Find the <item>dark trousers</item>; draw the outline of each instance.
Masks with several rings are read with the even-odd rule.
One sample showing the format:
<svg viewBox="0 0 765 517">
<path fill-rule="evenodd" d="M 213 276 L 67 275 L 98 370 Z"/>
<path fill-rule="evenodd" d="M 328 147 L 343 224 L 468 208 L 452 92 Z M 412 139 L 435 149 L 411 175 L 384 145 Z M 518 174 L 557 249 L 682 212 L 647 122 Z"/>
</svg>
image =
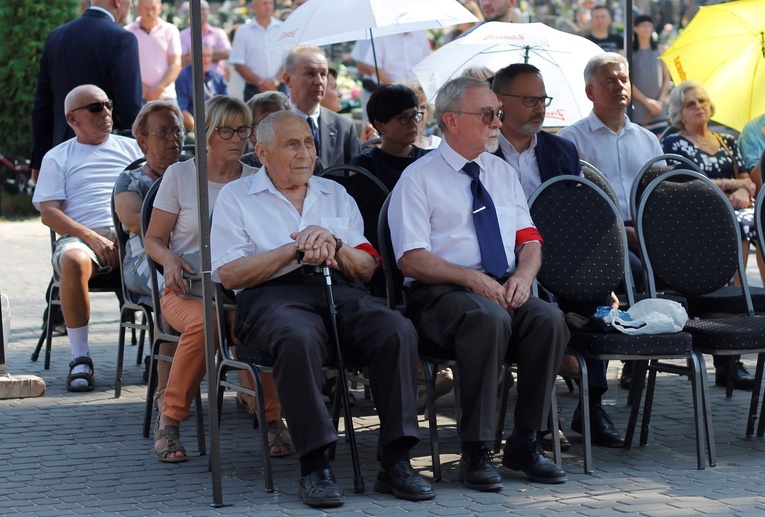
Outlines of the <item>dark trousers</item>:
<svg viewBox="0 0 765 517">
<path fill-rule="evenodd" d="M 546 429 L 551 405 L 551 393 L 569 337 L 569 332 L 562 313 L 556 305 L 532 297 L 511 315 L 496 303 L 459 286 L 448 284 L 427 285 L 415 283 L 409 291 L 408 310 L 422 339 L 454 355 L 458 363 L 462 417 L 462 441 L 493 441 L 496 422 L 496 405 L 498 373 L 506 358 L 518 365 L 518 397 L 515 409 L 515 425 L 537 430 Z"/>
<path fill-rule="evenodd" d="M 244 290 L 237 297 L 238 306 L 234 333 L 244 347 L 255 347 L 275 357 L 274 375 L 277 390 L 296 450 L 301 457 L 338 439 L 321 392 L 323 381 L 322 367 L 328 350 L 334 350 L 329 327 L 329 313 L 322 276 L 307 276 L 298 281 L 303 285 L 270 285 Z M 346 284 L 333 286 L 341 346 L 347 361 L 367 366 L 372 393 L 381 423 L 380 442 L 382 448 L 400 438 L 413 438 L 412 445 L 418 441 L 418 426 L 416 406 L 417 359 L 417 336 L 412 323 L 399 313 L 391 310 L 363 290 Z"/>
</svg>

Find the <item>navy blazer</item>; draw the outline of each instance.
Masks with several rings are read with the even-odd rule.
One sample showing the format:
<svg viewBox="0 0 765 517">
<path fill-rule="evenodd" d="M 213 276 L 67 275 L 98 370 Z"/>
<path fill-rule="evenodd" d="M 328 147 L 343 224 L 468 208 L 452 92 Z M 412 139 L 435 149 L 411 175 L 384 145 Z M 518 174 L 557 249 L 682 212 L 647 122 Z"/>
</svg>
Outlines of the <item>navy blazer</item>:
<svg viewBox="0 0 765 517">
<path fill-rule="evenodd" d="M 32 168 L 39 169 L 43 156 L 54 146 L 74 136 L 73 132 L 67 123 L 64 111 L 64 99 L 71 90 L 80 85 L 93 84 L 101 88 L 114 103 L 113 116 L 114 128 L 123 130 L 130 129 L 142 105 L 142 91 L 137 40 L 134 35 L 112 21 L 105 12 L 95 9 L 88 9 L 77 19 L 53 30 L 48 37 L 42 52 L 32 114 L 32 141 L 31 162 Z"/>
<path fill-rule="evenodd" d="M 321 159 L 322 164 L 326 167 L 349 164 L 354 156 L 360 153 L 360 143 L 356 131 L 354 123 L 346 117 L 337 114 L 321 106 L 319 118 L 319 129 L 320 149 L 318 154 Z"/>
<path fill-rule="evenodd" d="M 537 132 L 537 144 L 535 148 L 535 153 L 542 183 L 556 176 L 567 174 L 582 176 L 582 171 L 577 150 L 574 144 L 570 141 L 544 131 Z M 499 147 L 495 154 L 504 160 L 504 154 Z"/>
</svg>

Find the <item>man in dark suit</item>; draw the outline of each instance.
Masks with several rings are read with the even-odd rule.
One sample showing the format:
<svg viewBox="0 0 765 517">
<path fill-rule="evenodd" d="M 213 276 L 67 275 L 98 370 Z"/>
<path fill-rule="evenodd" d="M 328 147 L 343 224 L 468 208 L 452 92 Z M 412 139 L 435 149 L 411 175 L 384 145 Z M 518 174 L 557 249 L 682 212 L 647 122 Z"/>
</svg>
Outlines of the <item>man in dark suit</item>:
<svg viewBox="0 0 765 517">
<path fill-rule="evenodd" d="M 132 0 L 93 0 L 90 8 L 77 19 L 53 30 L 46 41 L 41 57 L 40 68 L 32 113 L 32 139 L 31 162 L 33 177 L 36 181 L 43 156 L 53 147 L 74 136 L 65 116 L 64 99 L 69 92 L 79 85 L 92 84 L 101 88 L 114 103 L 113 118 L 115 129 L 130 130 L 141 105 L 141 81 L 136 37 L 120 26 L 125 20 L 132 4 Z"/>
<path fill-rule="evenodd" d="M 352 121 L 320 106 L 327 87 L 328 66 L 326 58 L 321 48 L 309 46 L 297 46 L 290 51 L 285 60 L 284 82 L 290 89 L 291 100 L 297 113 L 306 120 L 313 133 L 321 162 L 326 167 L 342 164 L 348 164 L 353 156 L 360 153 L 360 143 Z"/>
<path fill-rule="evenodd" d="M 500 130 L 499 147 L 495 153 L 509 163 L 517 172 L 527 200 L 538 186 L 553 177 L 566 174 L 581 176 L 582 172 L 576 147 L 572 142 L 541 130 L 545 117 L 545 108 L 552 99 L 547 96 L 545 86 L 539 69 L 530 64 L 513 64 L 498 71 L 493 80 L 492 89 L 502 102 L 506 115 Z M 590 415 L 593 443 L 609 447 L 624 447 L 624 442 L 601 404 L 601 397 L 608 390 L 605 361 L 587 360 L 589 376 Z M 572 431 L 581 432 L 581 408 L 577 408 L 572 419 Z M 562 437 L 562 443 L 568 442 Z"/>
</svg>

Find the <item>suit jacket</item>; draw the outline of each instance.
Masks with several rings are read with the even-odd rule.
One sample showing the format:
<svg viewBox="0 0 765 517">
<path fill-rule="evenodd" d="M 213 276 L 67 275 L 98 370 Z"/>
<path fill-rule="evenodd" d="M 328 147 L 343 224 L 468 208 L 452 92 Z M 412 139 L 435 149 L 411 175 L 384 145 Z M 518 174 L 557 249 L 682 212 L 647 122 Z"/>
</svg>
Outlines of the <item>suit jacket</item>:
<svg viewBox="0 0 765 517">
<path fill-rule="evenodd" d="M 113 117 L 115 129 L 129 130 L 142 105 L 142 94 L 137 41 L 134 35 L 115 23 L 102 10 L 88 9 L 77 19 L 53 30 L 48 37 L 42 52 L 39 72 L 32 113 L 32 141 L 31 166 L 38 169 L 46 151 L 75 135 L 65 120 L 64 99 L 71 90 L 79 85 L 93 84 L 104 90 L 107 96 L 114 101 Z"/>
<path fill-rule="evenodd" d="M 542 183 L 552 178 L 560 175 L 569 174 L 578 176 L 582 176 L 582 171 L 577 150 L 573 143 L 556 135 L 540 130 L 537 134 L 537 144 L 535 148 L 535 153 Z M 504 159 L 504 154 L 500 148 L 494 153 L 499 157 Z"/>
<path fill-rule="evenodd" d="M 360 153 L 360 144 L 352 121 L 321 106 L 319 118 L 319 129 L 320 149 L 319 155 L 322 164 L 326 167 L 348 164 L 354 156 Z"/>
</svg>

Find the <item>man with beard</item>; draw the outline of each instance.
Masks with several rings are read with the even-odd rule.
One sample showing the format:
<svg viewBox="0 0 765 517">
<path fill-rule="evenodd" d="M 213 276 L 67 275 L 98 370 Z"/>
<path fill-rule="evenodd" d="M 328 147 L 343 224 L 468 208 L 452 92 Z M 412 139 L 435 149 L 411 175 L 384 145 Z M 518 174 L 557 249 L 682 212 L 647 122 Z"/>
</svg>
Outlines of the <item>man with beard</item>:
<svg viewBox="0 0 765 517">
<path fill-rule="evenodd" d="M 526 199 L 543 183 L 553 177 L 565 174 L 581 176 L 582 172 L 576 147 L 569 141 L 541 130 L 545 117 L 545 108 L 553 99 L 547 96 L 541 72 L 531 64 L 513 64 L 498 71 L 492 85 L 493 90 L 502 102 L 507 114 L 500 130 L 499 147 L 496 154 L 510 164 L 518 174 Z M 588 360 L 590 406 L 592 441 L 599 445 L 611 447 L 623 447 L 624 443 L 601 404 L 601 397 L 608 390 L 605 361 Z M 581 408 L 576 408 L 571 429 L 581 434 Z M 561 436 L 561 444 L 565 447 L 568 441 Z"/>
<path fill-rule="evenodd" d="M 530 296 L 531 286 L 541 264 L 541 237 L 533 225 L 518 177 L 508 164 L 491 153 L 497 150 L 502 114 L 499 101 L 486 82 L 467 76 L 448 81 L 439 91 L 436 101 L 436 118 L 445 138 L 438 148 L 406 168 L 392 194 L 389 217 L 394 253 L 409 288 L 407 314 L 417 327 L 420 338 L 456 358 L 460 372 L 459 385 L 462 408 L 460 478 L 468 488 L 483 491 L 500 491 L 503 480 L 491 461 L 486 442 L 493 439 L 496 422 L 497 373 L 507 357 L 518 365 L 518 397 L 514 414 L 515 427 L 504 448 L 503 466 L 524 472 L 532 482 L 564 483 L 567 474 L 544 455 L 536 432 L 546 427 L 551 405 L 551 392 L 569 336 L 562 312 L 554 305 Z"/>
</svg>

